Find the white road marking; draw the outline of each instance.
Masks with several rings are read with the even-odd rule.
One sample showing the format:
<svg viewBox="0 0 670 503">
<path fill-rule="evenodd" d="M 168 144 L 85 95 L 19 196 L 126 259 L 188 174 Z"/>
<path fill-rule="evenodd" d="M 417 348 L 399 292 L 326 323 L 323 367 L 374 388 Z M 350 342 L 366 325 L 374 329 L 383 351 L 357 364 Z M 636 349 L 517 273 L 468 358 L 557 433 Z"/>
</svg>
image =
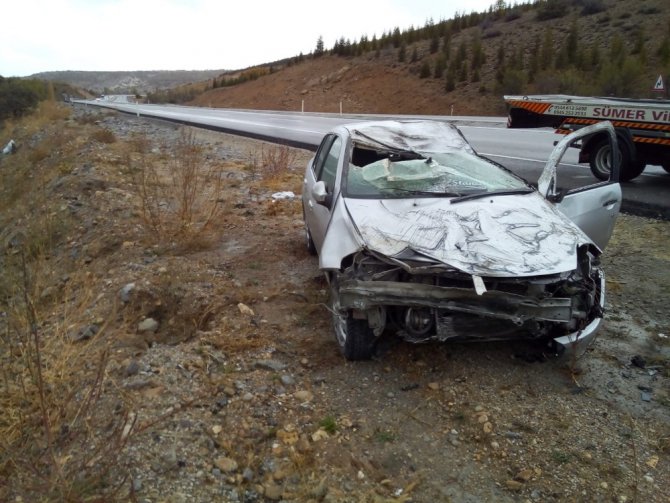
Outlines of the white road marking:
<svg viewBox="0 0 670 503">
<path fill-rule="evenodd" d="M 485 129 L 499 131 L 504 130 L 504 131 L 529 133 L 555 134 L 554 130 L 530 129 L 511 129 L 498 127 L 484 126 L 457 125 L 459 129 Z"/>
<path fill-rule="evenodd" d="M 545 164 L 547 160 L 541 160 L 525 158 L 491 153 L 485 153 L 479 152 L 480 155 L 492 157 L 496 157 L 514 160 L 518 160 L 528 162 L 535 162 Z M 580 164 L 564 163 L 563 162 L 559 165 L 565 166 L 569 166 L 573 167 L 584 168 L 585 166 Z"/>
</svg>

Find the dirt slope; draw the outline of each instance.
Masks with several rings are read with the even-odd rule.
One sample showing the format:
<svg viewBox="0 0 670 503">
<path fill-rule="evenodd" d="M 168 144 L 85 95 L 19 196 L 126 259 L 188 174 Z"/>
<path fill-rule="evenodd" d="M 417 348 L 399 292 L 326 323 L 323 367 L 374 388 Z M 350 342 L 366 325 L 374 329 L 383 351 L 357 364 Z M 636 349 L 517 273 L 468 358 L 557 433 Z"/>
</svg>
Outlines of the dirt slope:
<svg viewBox="0 0 670 503">
<path fill-rule="evenodd" d="M 620 79 L 627 82 L 627 97 L 660 97 L 649 90 L 660 74 L 667 75 L 670 69 L 659 55 L 662 43 L 667 43 L 669 19 L 665 0 L 644 0 L 633 7 L 625 0 L 599 0 L 587 4 L 600 6 L 601 10 L 589 15 L 584 14 L 585 2 L 563 1 L 565 16 L 540 21 L 536 9 L 496 19 L 483 17 L 478 24 L 455 32 L 450 40 L 449 62 L 454 62 L 461 45 L 465 45 L 465 80 L 460 78 L 461 70 L 455 72 L 455 90 L 445 92 L 446 73 L 437 79 L 433 74 L 436 61 L 444 46 L 444 39 L 440 39 L 439 51 L 431 53 L 429 40 L 414 40 L 407 43 L 404 62 L 399 61 L 399 49 L 389 44 L 377 53 L 373 50 L 358 56 L 325 55 L 317 58 L 307 57 L 291 66 L 281 62 L 272 64 L 273 73 L 231 87 L 208 89 L 190 103 L 205 106 L 300 111 L 304 100 L 305 111 L 339 113 L 341 101 L 344 113 L 436 114 L 441 115 L 502 115 L 506 113 L 502 98 L 504 94 L 536 94 L 557 93 L 599 95 L 613 92 L 604 84 Z M 543 71 L 544 61 L 539 61 L 539 70 L 533 79 L 528 77 L 533 52 L 538 44 L 542 44 L 550 33 L 549 68 Z M 577 51 L 573 60 L 558 64 L 559 56 L 574 26 L 577 30 Z M 478 80 L 474 78 L 471 66 L 473 40 L 481 40 L 484 57 Z M 509 78 L 499 79 L 499 50 L 504 52 L 504 68 L 518 66 L 519 72 L 512 71 Z M 577 59 L 592 61 L 594 47 L 598 52 L 597 63 L 577 64 Z M 622 68 L 612 66 L 618 58 L 631 57 Z M 420 78 L 421 66 L 428 63 L 430 77 Z M 612 67 L 610 74 L 598 74 L 601 67 Z M 211 83 L 197 85 L 200 92 Z"/>
<path fill-rule="evenodd" d="M 379 60 L 372 56 L 351 60 L 334 56 L 327 56 L 285 68 L 274 74 L 237 86 L 210 91 L 195 99 L 192 104 L 202 106 L 300 111 L 304 99 L 304 111 L 339 113 L 341 100 L 344 113 L 413 114 L 450 115 L 453 107 L 453 115 L 471 115 L 503 112 L 499 97 L 488 94 L 480 94 L 474 89 L 454 95 L 445 93 L 443 79 L 421 79 L 407 71 L 407 66 L 392 63 L 395 51 L 390 50 Z"/>
</svg>

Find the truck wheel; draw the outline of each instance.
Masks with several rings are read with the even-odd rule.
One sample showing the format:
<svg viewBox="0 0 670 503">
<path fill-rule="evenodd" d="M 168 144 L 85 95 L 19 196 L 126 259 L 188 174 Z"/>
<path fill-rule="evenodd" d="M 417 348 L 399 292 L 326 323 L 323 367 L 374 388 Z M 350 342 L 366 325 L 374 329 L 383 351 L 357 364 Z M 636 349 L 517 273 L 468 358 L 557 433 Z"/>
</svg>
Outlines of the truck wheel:
<svg viewBox="0 0 670 503">
<path fill-rule="evenodd" d="M 589 162 L 593 175 L 597 178 L 604 181 L 609 180 L 610 176 L 610 166 L 611 157 L 609 139 L 604 139 L 600 141 L 591 149 Z M 621 182 L 628 182 L 641 174 L 647 165 L 643 162 L 639 161 L 633 161 L 628 146 L 622 142 L 618 143 L 621 158 L 620 173 L 619 177 Z"/>
<path fill-rule="evenodd" d="M 333 277 L 331 280 L 331 289 L 330 308 L 332 315 L 334 333 L 340 350 L 346 359 L 351 361 L 368 360 L 373 356 L 376 343 L 376 338 L 372 330 L 369 326 L 367 320 L 355 319 L 351 311 L 342 311 L 340 307 L 337 280 Z"/>
<path fill-rule="evenodd" d="M 621 175 L 622 182 L 627 182 L 633 179 L 642 174 L 646 167 L 646 163 L 641 161 L 634 161 L 629 164 L 628 170 L 625 173 Z"/>
</svg>

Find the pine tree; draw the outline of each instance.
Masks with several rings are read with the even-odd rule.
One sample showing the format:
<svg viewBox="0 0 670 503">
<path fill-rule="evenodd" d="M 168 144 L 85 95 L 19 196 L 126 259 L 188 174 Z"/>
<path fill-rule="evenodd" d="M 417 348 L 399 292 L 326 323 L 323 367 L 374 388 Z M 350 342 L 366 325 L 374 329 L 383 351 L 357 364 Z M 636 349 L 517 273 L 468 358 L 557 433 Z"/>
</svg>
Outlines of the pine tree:
<svg viewBox="0 0 670 503">
<path fill-rule="evenodd" d="M 541 42 L 540 37 L 541 36 L 537 35 L 533 46 L 531 52 L 528 73 L 528 78 L 529 82 L 533 82 L 536 74 L 538 73 L 540 66 L 540 60 Z"/>
<path fill-rule="evenodd" d="M 435 54 L 439 49 L 439 38 L 436 33 L 431 39 L 429 51 L 430 51 L 430 54 Z"/>
<path fill-rule="evenodd" d="M 659 47 L 657 50 L 657 55 L 660 59 L 663 65 L 667 65 L 670 61 L 670 35 L 666 34 Z"/>
<path fill-rule="evenodd" d="M 472 71 L 480 69 L 485 61 L 485 54 L 483 50 L 480 37 L 477 35 L 473 37 L 471 44 L 471 52 L 472 56 L 471 63 L 471 67 Z"/>
<path fill-rule="evenodd" d="M 320 35 L 317 40 L 316 47 L 314 53 L 315 56 L 318 57 L 324 54 L 324 46 L 323 37 Z"/>
<path fill-rule="evenodd" d="M 393 47 L 395 48 L 399 48 L 402 42 L 400 30 L 397 26 L 393 31 L 391 39 L 392 39 Z"/>
<path fill-rule="evenodd" d="M 455 83 L 454 69 L 454 65 L 452 64 L 447 72 L 447 75 L 445 85 L 445 90 L 446 92 L 450 92 L 454 90 L 456 86 Z"/>
<path fill-rule="evenodd" d="M 459 75 L 459 82 L 464 82 L 468 80 L 468 75 L 467 66 L 465 61 L 464 60 L 461 64 Z"/>
<path fill-rule="evenodd" d="M 566 56 L 569 63 L 575 61 L 577 54 L 579 37 L 577 20 L 575 19 L 572 24 L 566 42 Z"/>
<path fill-rule="evenodd" d="M 501 43 L 498 48 L 497 55 L 497 63 L 496 67 L 500 68 L 498 67 L 504 66 L 505 60 L 505 52 L 504 45 Z"/>
<path fill-rule="evenodd" d="M 589 60 L 591 68 L 591 70 L 597 70 L 600 65 L 600 53 L 598 44 L 594 42 L 591 47 Z"/>
<path fill-rule="evenodd" d="M 443 40 L 442 51 L 447 57 L 448 60 L 449 58 L 451 46 L 450 48 L 451 39 L 451 36 L 449 32 L 444 35 Z"/>
<path fill-rule="evenodd" d="M 552 67 L 554 48 L 553 36 L 551 28 L 548 28 L 545 33 L 540 53 L 540 64 L 542 71 Z"/>
<path fill-rule="evenodd" d="M 638 27 L 636 31 L 634 47 L 632 53 L 638 55 L 639 60 L 642 64 L 646 65 L 647 61 L 647 54 L 646 49 L 644 32 L 642 28 Z"/>
<path fill-rule="evenodd" d="M 441 78 L 444 73 L 446 66 L 446 58 L 444 54 L 439 54 L 435 62 L 434 72 L 433 74 L 434 78 Z"/>
<path fill-rule="evenodd" d="M 616 33 L 611 42 L 610 47 L 610 60 L 619 68 L 621 68 L 626 58 L 626 52 L 625 47 L 623 41 L 619 35 Z"/>
<path fill-rule="evenodd" d="M 419 78 L 424 79 L 430 77 L 431 72 L 430 69 L 430 65 L 428 61 L 424 60 L 421 66 L 420 71 Z"/>
<path fill-rule="evenodd" d="M 465 41 L 462 41 L 457 51 L 456 56 L 456 65 L 459 66 L 465 61 L 466 57 L 466 48 Z"/>
<path fill-rule="evenodd" d="M 406 46 L 403 42 L 399 47 L 398 54 L 398 62 L 405 62 L 406 56 Z"/>
</svg>

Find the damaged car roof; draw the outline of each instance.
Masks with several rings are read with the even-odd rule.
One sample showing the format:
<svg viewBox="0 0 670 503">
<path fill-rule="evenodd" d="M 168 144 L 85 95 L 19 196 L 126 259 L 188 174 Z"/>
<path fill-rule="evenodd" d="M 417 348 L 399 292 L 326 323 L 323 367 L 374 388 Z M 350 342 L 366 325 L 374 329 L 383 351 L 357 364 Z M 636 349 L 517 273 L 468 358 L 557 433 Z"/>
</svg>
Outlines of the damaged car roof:
<svg viewBox="0 0 670 503">
<path fill-rule="evenodd" d="M 474 154 L 474 151 L 457 128 L 448 123 L 433 121 L 385 121 L 383 122 L 373 122 L 359 123 L 352 125 L 344 126 L 350 133 L 355 142 L 376 147 L 382 145 L 400 149 L 427 153 L 436 152 L 446 152 L 454 149 L 467 151 Z"/>
</svg>

